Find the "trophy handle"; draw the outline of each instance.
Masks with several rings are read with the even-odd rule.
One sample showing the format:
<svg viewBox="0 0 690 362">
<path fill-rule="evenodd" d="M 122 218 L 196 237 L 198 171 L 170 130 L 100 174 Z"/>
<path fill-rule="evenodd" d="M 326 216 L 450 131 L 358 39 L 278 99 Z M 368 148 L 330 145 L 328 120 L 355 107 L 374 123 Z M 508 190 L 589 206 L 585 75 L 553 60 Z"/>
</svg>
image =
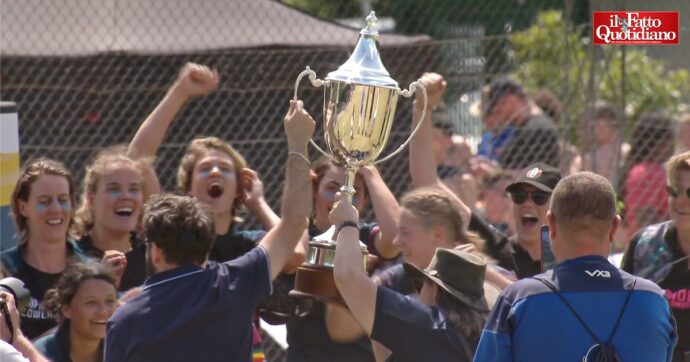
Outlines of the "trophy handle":
<svg viewBox="0 0 690 362">
<path fill-rule="evenodd" d="M 424 97 L 424 106 L 422 111 L 420 120 L 406 141 L 400 145 L 397 149 L 387 156 L 371 163 L 374 165 L 383 162 L 391 158 L 401 152 L 408 144 L 412 139 L 419 129 L 421 125 L 424 121 L 427 108 L 427 93 L 425 88 L 420 81 L 415 81 L 410 84 L 408 90 L 398 90 L 398 93 L 402 96 L 408 98 L 412 96 L 417 90 L 421 90 Z"/>
<path fill-rule="evenodd" d="M 299 74 L 296 80 L 293 98 L 294 101 L 297 101 L 298 97 L 298 93 L 299 85 L 302 79 L 306 75 L 308 75 L 310 81 L 313 86 L 318 88 L 328 84 L 327 80 L 325 81 L 317 78 L 317 74 L 306 65 L 306 69 Z M 326 152 L 321 148 L 310 138 L 309 141 L 317 150 L 327 157 L 332 158 L 332 156 Z"/>
</svg>

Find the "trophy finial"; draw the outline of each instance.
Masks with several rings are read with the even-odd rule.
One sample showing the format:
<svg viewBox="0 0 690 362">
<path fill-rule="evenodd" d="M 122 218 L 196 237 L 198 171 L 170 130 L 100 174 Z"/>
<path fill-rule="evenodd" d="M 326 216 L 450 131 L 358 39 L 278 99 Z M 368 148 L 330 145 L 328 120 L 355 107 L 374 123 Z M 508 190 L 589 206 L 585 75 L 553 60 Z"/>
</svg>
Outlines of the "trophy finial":
<svg viewBox="0 0 690 362">
<path fill-rule="evenodd" d="M 371 11 L 369 15 L 366 18 L 366 25 L 360 32 L 360 34 L 365 35 L 371 36 L 377 38 L 379 34 L 376 28 L 376 25 L 377 19 L 375 15 L 375 11 Z"/>
</svg>

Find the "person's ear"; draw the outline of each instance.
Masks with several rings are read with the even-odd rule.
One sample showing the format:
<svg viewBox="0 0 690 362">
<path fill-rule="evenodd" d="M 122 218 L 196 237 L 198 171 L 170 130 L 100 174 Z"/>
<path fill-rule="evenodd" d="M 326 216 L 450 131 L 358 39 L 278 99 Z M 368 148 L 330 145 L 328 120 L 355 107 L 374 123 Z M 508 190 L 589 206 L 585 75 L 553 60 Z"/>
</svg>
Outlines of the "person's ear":
<svg viewBox="0 0 690 362">
<path fill-rule="evenodd" d="M 612 243 L 614 242 L 616 232 L 620 226 L 621 222 L 621 217 L 618 215 L 616 215 L 612 222 L 611 229 L 609 233 L 609 242 Z"/>
<path fill-rule="evenodd" d="M 62 314 L 65 319 L 71 319 L 71 307 L 68 305 L 63 305 L 60 310 Z"/>
<path fill-rule="evenodd" d="M 18 207 L 20 214 L 26 218 L 28 218 L 28 202 L 27 202 L 23 200 L 18 200 Z"/>
<path fill-rule="evenodd" d="M 558 232 L 555 220 L 555 217 L 553 213 L 549 210 L 546 215 L 547 223 L 549 227 L 549 234 L 550 240 L 554 240 Z"/>
<path fill-rule="evenodd" d="M 442 225 L 438 225 L 433 227 L 431 229 L 435 244 L 436 247 L 445 247 L 446 242 L 447 242 L 446 238 L 447 234 L 445 227 Z"/>
<path fill-rule="evenodd" d="M 93 204 L 94 196 L 92 192 L 86 192 L 85 195 L 86 201 L 89 206 L 93 206 Z"/>
</svg>

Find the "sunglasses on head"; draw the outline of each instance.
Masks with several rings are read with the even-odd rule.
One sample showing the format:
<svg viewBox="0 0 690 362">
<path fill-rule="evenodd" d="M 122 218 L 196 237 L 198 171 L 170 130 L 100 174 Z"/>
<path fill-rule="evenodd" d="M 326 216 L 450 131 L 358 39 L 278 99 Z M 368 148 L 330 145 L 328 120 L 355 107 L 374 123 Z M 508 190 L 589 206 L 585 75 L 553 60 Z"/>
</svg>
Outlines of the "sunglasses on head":
<svg viewBox="0 0 690 362">
<path fill-rule="evenodd" d="M 525 203 L 530 196 L 532 200 L 536 205 L 541 206 L 547 203 L 549 199 L 551 194 L 547 192 L 539 190 L 533 191 L 518 190 L 514 190 L 509 192 L 512 200 L 515 204 L 520 205 Z"/>
<path fill-rule="evenodd" d="M 676 198 L 683 194 L 682 190 L 678 190 L 670 186 L 667 186 L 667 190 L 669 194 L 672 198 Z M 685 189 L 685 193 L 686 197 L 690 199 L 690 188 L 686 188 L 688 189 Z"/>
</svg>

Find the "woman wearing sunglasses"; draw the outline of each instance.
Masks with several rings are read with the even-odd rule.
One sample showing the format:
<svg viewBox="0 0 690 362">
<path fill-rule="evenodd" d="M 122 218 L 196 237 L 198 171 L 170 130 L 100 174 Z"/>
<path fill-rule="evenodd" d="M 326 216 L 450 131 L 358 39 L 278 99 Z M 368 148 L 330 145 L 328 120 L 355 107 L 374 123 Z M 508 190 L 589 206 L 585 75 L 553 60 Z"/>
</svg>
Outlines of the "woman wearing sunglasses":
<svg viewBox="0 0 690 362">
<path fill-rule="evenodd" d="M 690 305 L 687 298 L 690 289 L 690 150 L 681 154 L 671 157 L 666 166 L 668 185 L 670 220 L 643 228 L 635 234 L 631 240 L 623 258 L 622 269 L 626 271 L 653 281 L 666 290 L 666 297 L 672 309 L 678 328 L 678 343 L 674 351 L 674 360 L 684 360 L 684 354 L 690 352 Z"/>
</svg>

